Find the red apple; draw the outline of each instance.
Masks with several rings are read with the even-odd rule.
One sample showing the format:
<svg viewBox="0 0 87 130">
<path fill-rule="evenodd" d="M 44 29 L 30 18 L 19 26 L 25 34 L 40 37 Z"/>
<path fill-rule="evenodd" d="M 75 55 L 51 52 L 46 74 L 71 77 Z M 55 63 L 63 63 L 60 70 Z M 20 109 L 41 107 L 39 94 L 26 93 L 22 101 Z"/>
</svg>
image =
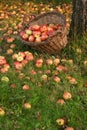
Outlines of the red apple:
<svg viewBox="0 0 87 130">
<path fill-rule="evenodd" d="M 63 130 L 74 130 L 74 128 L 72 127 L 68 127 Z"/>
<path fill-rule="evenodd" d="M 0 71 L 2 72 L 0 73 L 5 73 L 9 70 L 8 69 L 3 67 L 3 69 L 2 67 Z"/>
<path fill-rule="evenodd" d="M 28 39 L 29 42 L 34 42 L 35 38 L 33 35 L 30 35 Z"/>
<path fill-rule="evenodd" d="M 19 70 L 23 68 L 23 65 L 21 63 L 16 61 L 15 63 L 14 61 L 15 68 Z"/>
<path fill-rule="evenodd" d="M 18 56 L 22 56 L 24 59 L 26 56 L 24 52 L 20 52 L 19 51 Z"/>
<path fill-rule="evenodd" d="M 6 64 L 7 62 L 5 58 L 1 58 L 3 59 L 0 59 L 0 65 Z"/>
<path fill-rule="evenodd" d="M 28 62 L 29 61 L 25 59 L 21 62 L 24 67 Z"/>
<path fill-rule="evenodd" d="M 26 55 L 26 58 L 25 59 L 29 61 L 32 61 L 34 58 L 33 54 L 30 52 L 29 51 Z"/>
<path fill-rule="evenodd" d="M 47 30 L 47 25 L 42 25 L 40 28 L 41 33 L 42 32 L 46 32 Z"/>
<path fill-rule="evenodd" d="M 62 99 L 58 99 L 57 102 L 58 104 L 62 105 L 66 102 Z"/>
<path fill-rule="evenodd" d="M 35 70 L 31 70 L 31 72 L 30 72 L 32 75 L 36 75 L 36 71 Z"/>
<path fill-rule="evenodd" d="M 41 41 L 43 41 L 47 40 L 48 36 L 46 33 L 42 33 L 41 37 Z"/>
<path fill-rule="evenodd" d="M 39 37 L 41 34 L 41 32 L 39 31 L 33 31 L 34 38 L 35 37 Z"/>
<path fill-rule="evenodd" d="M 24 33 L 22 36 L 22 37 L 24 40 L 28 40 L 28 36 L 29 38 L 28 34 Z"/>
<path fill-rule="evenodd" d="M 23 90 L 29 90 L 30 89 L 29 85 L 25 85 L 21 88 L 23 88 Z"/>
<path fill-rule="evenodd" d="M 36 62 L 36 67 L 42 67 L 43 61 L 42 59 L 37 59 Z"/>
<path fill-rule="evenodd" d="M 65 93 L 64 91 L 63 98 L 66 100 L 73 98 L 72 97 L 71 93 L 66 91 Z"/>
<path fill-rule="evenodd" d="M 49 36 L 53 36 L 55 33 L 55 32 L 52 27 L 48 27 L 47 29 L 47 33 Z"/>
<path fill-rule="evenodd" d="M 36 24 L 37 25 L 33 25 L 29 27 L 30 30 L 37 31 L 40 29 L 40 26 Z"/>
<path fill-rule="evenodd" d="M 9 69 L 10 67 L 10 65 L 6 63 L 5 65 L 4 63 L 4 68 Z"/>
<path fill-rule="evenodd" d="M 21 38 L 25 33 L 25 31 L 21 31 L 20 34 Z"/>
</svg>

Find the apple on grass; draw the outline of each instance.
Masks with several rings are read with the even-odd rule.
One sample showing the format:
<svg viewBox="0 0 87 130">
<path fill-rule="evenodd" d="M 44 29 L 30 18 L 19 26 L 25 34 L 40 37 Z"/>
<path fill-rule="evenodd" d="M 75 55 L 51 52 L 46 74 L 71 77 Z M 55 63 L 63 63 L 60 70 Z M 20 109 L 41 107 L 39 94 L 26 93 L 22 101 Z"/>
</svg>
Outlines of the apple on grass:
<svg viewBox="0 0 87 130">
<path fill-rule="evenodd" d="M 3 59 L 0 59 L 0 65 L 6 64 L 7 62 L 5 58 L 1 58 Z"/>
</svg>

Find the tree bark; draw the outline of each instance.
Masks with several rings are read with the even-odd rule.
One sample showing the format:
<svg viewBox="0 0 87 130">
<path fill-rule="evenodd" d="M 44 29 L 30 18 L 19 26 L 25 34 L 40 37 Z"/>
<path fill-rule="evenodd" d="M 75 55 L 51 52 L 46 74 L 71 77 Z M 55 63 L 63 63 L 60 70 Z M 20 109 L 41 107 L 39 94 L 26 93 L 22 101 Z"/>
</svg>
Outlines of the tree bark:
<svg viewBox="0 0 87 130">
<path fill-rule="evenodd" d="M 82 35 L 87 34 L 87 0 L 73 0 L 73 10 L 72 19 L 71 23 L 69 36 L 75 38 L 77 36 L 84 36 Z"/>
</svg>

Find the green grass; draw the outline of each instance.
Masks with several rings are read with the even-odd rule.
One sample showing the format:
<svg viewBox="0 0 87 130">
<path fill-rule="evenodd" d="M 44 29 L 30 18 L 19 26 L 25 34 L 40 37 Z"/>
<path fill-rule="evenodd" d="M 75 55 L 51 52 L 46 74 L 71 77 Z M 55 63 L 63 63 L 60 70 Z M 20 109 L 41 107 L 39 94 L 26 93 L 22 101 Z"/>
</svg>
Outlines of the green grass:
<svg viewBox="0 0 87 130">
<path fill-rule="evenodd" d="M 85 87 L 85 84 L 87 84 L 87 63 L 85 66 L 83 61 L 87 61 L 87 45 L 86 40 L 85 38 L 81 38 L 81 39 L 70 42 L 69 43 L 59 54 L 55 56 L 53 55 L 41 54 L 37 51 L 33 50 L 26 45 L 24 45 L 21 41 L 16 39 L 16 40 L 11 43 L 7 43 L 4 39 L 0 43 L 0 56 L 4 56 L 10 66 L 9 72 L 3 73 L 0 72 L 0 108 L 1 108 L 5 111 L 5 115 L 1 116 L 0 114 L 0 130 L 54 130 L 64 130 L 64 128 L 59 126 L 56 122 L 57 118 L 62 118 L 66 120 L 67 122 L 67 126 L 71 126 L 72 127 L 76 130 L 86 130 L 87 128 L 87 87 Z M 17 72 L 14 65 L 14 61 L 11 56 L 15 53 L 21 52 L 29 51 L 33 54 L 34 58 L 34 60 L 29 62 L 22 70 L 18 71 Z M 47 65 L 45 60 L 50 58 L 52 60 L 59 57 L 60 61 L 59 65 L 62 65 L 67 67 L 67 71 L 58 72 L 58 74 L 55 74 L 56 70 L 56 66 L 52 64 L 53 65 Z M 65 101 L 64 105 L 57 104 L 57 100 L 61 98 L 63 98 L 63 94 L 65 91 L 69 91 L 72 95 L 72 99 Z M 42 58 L 43 60 L 43 64 L 41 68 L 36 68 L 35 63 L 37 58 Z M 76 79 L 77 83 L 77 84 L 71 84 L 67 78 L 65 78 L 69 75 Z M 15 44 L 16 46 L 13 50 L 13 54 L 7 55 L 7 51 L 10 47 L 11 44 Z M 47 81 L 42 80 L 41 76 L 45 74 L 48 69 L 52 72 L 49 74 L 47 74 Z M 28 101 L 31 105 L 31 109 L 25 109 L 24 107 L 24 103 Z M 23 90 L 22 86 L 26 84 L 29 85 L 31 89 L 27 90 Z M 60 78 L 60 82 L 55 82 L 52 77 L 54 76 L 58 76 Z M 34 75 L 30 74 L 31 70 L 35 70 L 36 71 L 36 75 Z M 8 77 L 10 81 L 3 81 L 2 78 L 4 77 Z M 11 88 L 12 84 L 15 84 L 16 88 Z M 69 59 L 73 61 L 73 63 L 69 63 Z M 18 78 L 21 76 L 19 75 L 24 75 L 23 78 Z M 7 22 L 11 23 L 10 22 L 10 17 Z M 81 50 L 81 52 L 78 52 L 77 49 Z M 67 60 L 64 63 L 63 59 Z M 42 71 L 42 74 L 39 73 L 39 71 Z"/>
</svg>

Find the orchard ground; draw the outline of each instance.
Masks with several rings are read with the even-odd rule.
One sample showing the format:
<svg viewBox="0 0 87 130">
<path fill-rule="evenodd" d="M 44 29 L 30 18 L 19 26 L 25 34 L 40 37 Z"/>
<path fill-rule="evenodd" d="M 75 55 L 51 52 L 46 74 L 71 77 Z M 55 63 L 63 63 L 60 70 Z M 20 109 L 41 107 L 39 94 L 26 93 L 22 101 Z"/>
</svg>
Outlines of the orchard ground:
<svg viewBox="0 0 87 130">
<path fill-rule="evenodd" d="M 71 20 L 72 8 L 72 3 L 53 6 L 51 3 L 47 4 L 36 4 L 32 2 L 26 2 L 22 3 L 21 1 L 17 2 L 9 2 L 0 2 L 0 130 L 32 130 L 63 130 L 68 127 L 72 127 L 75 130 L 87 130 L 87 43 L 86 45 L 87 40 L 85 37 L 78 39 L 77 38 L 73 41 L 69 41 L 68 45 L 62 49 L 59 55 L 53 56 L 55 55 L 42 54 L 22 43 L 18 38 L 18 34 L 21 29 L 23 22 L 27 23 L 29 19 L 28 14 L 39 14 L 48 11 L 58 10 L 66 16 L 67 25 L 67 34 L 69 30 Z M 26 13 L 26 20 L 22 21 Z"/>
</svg>

